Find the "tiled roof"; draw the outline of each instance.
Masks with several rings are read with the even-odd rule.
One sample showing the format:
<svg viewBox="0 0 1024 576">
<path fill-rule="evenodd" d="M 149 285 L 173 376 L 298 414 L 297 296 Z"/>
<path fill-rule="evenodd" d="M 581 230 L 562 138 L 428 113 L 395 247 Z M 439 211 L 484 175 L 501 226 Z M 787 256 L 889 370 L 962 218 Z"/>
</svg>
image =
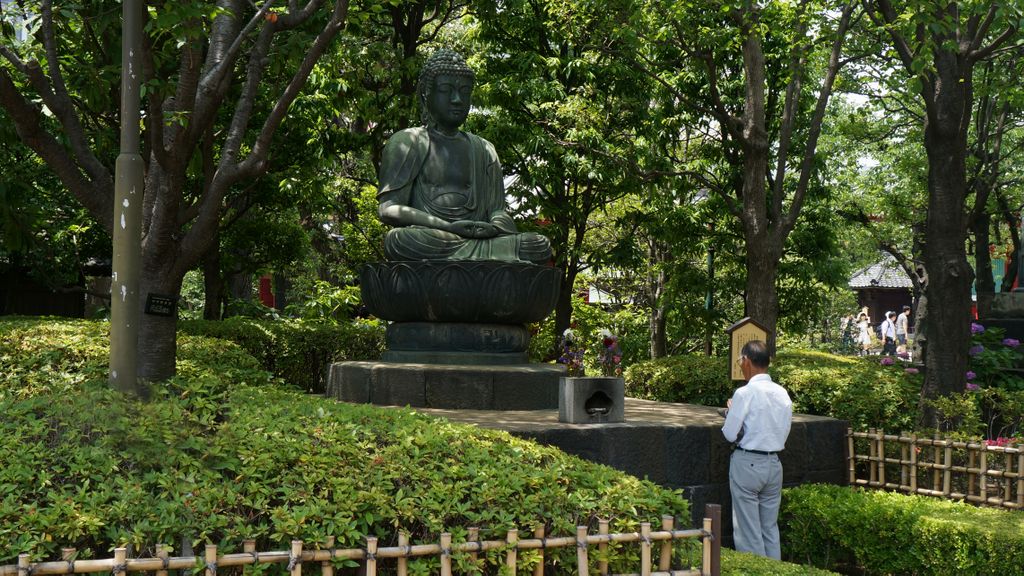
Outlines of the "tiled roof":
<svg viewBox="0 0 1024 576">
<path fill-rule="evenodd" d="M 879 262 L 860 270 L 853 274 L 849 281 L 849 287 L 854 288 L 913 288 L 911 280 L 892 256 L 886 253 Z"/>
</svg>

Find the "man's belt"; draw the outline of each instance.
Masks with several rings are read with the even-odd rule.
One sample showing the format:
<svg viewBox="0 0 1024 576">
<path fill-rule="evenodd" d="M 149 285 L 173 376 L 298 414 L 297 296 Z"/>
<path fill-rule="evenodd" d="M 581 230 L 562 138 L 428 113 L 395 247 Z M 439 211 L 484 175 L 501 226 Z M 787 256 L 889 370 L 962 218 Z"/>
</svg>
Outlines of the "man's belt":
<svg viewBox="0 0 1024 576">
<path fill-rule="evenodd" d="M 747 449 L 737 446 L 736 449 L 746 452 L 762 455 L 776 455 L 779 453 L 775 451 L 765 451 L 759 450 Z"/>
</svg>

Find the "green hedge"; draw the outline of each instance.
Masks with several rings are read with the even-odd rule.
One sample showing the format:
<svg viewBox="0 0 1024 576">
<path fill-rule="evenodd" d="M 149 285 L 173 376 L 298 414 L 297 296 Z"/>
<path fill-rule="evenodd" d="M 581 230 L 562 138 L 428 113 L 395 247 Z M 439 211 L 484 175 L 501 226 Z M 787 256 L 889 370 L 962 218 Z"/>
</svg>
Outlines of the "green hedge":
<svg viewBox="0 0 1024 576">
<path fill-rule="evenodd" d="M 626 396 L 668 402 L 688 403 L 712 406 L 724 406 L 726 401 L 731 397 L 734 387 L 728 377 L 728 359 L 721 357 L 711 357 L 700 355 L 685 355 L 668 357 L 640 363 L 627 367 L 625 374 Z"/>
<path fill-rule="evenodd" d="M 830 485 L 805 485 L 785 490 L 780 518 L 784 556 L 813 565 L 836 569 L 845 573 L 938 575 L 959 574 L 1007 576 L 1024 574 L 1024 513 L 975 507 L 965 503 L 872 490 L 862 490 Z"/>
<path fill-rule="evenodd" d="M 815 567 L 795 564 L 787 562 L 782 562 L 745 552 L 739 552 L 722 547 L 721 572 L 722 576 L 823 576 L 836 575 L 837 573 Z"/>
<path fill-rule="evenodd" d="M 891 430 L 912 429 L 921 385 L 919 375 L 907 374 L 902 364 L 882 365 L 878 357 L 853 357 L 806 350 L 781 350 L 773 362 L 770 371 L 774 379 L 784 385 L 793 399 L 795 412 L 828 416 L 848 421 L 855 428 L 881 427 Z M 728 375 L 728 362 L 727 358 L 694 355 L 669 357 L 642 363 L 626 368 L 626 395 L 661 401 L 723 406 L 735 388 Z"/>
<path fill-rule="evenodd" d="M 327 371 L 331 363 L 346 360 L 378 360 L 384 347 L 384 327 L 378 323 L 358 322 L 342 324 L 297 320 L 262 320 L 240 317 L 232 317 L 222 321 L 188 320 L 179 322 L 180 333 L 221 338 L 235 342 L 257 359 L 265 369 L 289 383 L 308 392 L 321 393 L 325 392 Z"/>
<path fill-rule="evenodd" d="M 688 505 L 680 493 L 503 433 L 429 418 L 409 410 L 345 404 L 285 389 L 237 344 L 184 334 L 179 339 L 178 376 L 153 388 L 153 401 L 143 404 L 112 391 L 107 384 L 107 323 L 86 321 L 0 319 L 0 486 L 0 563 L 9 564 L 23 551 L 35 560 L 59 558 L 61 546 L 76 547 L 80 558 L 108 557 L 112 547 L 131 544 L 142 555 L 161 542 L 178 546 L 182 537 L 221 544 L 223 552 L 234 552 L 245 538 L 255 538 L 260 550 L 284 550 L 292 538 L 317 543 L 334 534 L 340 547 L 357 545 L 365 535 L 380 535 L 383 545 L 394 545 L 397 529 L 408 529 L 414 542 L 435 542 L 441 529 L 452 529 L 457 540 L 467 537 L 462 527 L 480 526 L 486 538 L 503 537 L 507 529 L 531 530 L 537 521 L 545 522 L 548 534 L 574 534 L 575 526 L 608 516 L 615 531 L 636 530 L 638 521 L 659 522 L 663 512 L 689 519 Z M 415 562 L 415 573 L 437 573 L 437 558 Z M 547 553 L 551 560 L 575 561 L 575 549 Z M 626 549 L 617 560 L 634 560 L 639 551 L 635 546 Z"/>
</svg>

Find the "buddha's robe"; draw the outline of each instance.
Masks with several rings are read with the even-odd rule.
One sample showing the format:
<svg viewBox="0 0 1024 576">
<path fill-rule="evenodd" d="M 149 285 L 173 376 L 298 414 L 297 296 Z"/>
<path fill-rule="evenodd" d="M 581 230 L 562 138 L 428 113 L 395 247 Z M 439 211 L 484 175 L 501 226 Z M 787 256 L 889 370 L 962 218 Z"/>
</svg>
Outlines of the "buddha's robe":
<svg viewBox="0 0 1024 576">
<path fill-rule="evenodd" d="M 384 149 L 379 177 L 378 199 L 381 203 L 389 201 L 414 208 L 449 222 L 464 220 L 489 222 L 499 229 L 496 237 L 480 239 L 466 238 L 447 231 L 417 225 L 391 228 L 385 238 L 385 254 L 389 260 L 481 260 L 526 261 L 543 264 L 551 259 L 550 242 L 544 237 L 534 233 L 518 233 L 512 219 L 505 211 L 505 201 L 500 162 L 491 142 L 466 132 L 469 144 L 470 182 L 467 188 L 443 182 L 432 182 L 423 169 L 431 148 L 431 138 L 427 128 L 417 127 L 398 132 L 389 139 Z"/>
</svg>

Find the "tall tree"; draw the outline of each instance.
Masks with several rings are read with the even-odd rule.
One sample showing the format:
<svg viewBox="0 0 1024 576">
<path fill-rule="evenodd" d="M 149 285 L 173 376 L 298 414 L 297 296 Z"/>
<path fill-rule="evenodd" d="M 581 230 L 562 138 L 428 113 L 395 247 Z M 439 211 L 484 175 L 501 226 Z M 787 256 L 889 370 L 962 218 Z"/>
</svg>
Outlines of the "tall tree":
<svg viewBox="0 0 1024 576">
<path fill-rule="evenodd" d="M 938 427 L 940 423 L 929 400 L 964 390 L 970 327 L 971 285 L 974 275 L 965 254 L 967 224 L 966 201 L 968 192 L 966 159 L 974 98 L 974 77 L 977 64 L 995 56 L 1016 37 L 1021 8 L 1011 3 L 984 4 L 971 2 L 912 0 L 896 4 L 888 0 L 864 0 L 864 6 L 873 23 L 888 42 L 924 106 L 924 145 L 928 160 L 928 202 L 922 260 L 927 315 L 920 322 L 927 340 L 925 356 L 926 374 L 922 392 L 921 425 Z"/>
<path fill-rule="evenodd" d="M 244 0 L 219 0 L 215 3 L 148 1 L 140 73 L 145 87 L 144 130 L 145 189 L 143 202 L 141 294 L 178 294 L 185 272 L 196 266 L 216 235 L 225 201 L 237 186 L 262 175 L 267 169 L 273 137 L 315 66 L 345 25 L 349 1 L 291 0 L 279 8 L 270 0 L 256 6 Z M 116 78 L 119 74 L 120 25 L 109 4 L 96 0 L 68 4 L 52 0 L 37 0 L 18 3 L 27 13 L 38 16 L 27 40 L 19 40 L 5 28 L 0 51 L 0 104 L 13 120 L 20 138 L 46 162 L 65 186 L 110 233 L 113 228 L 113 172 L 110 140 L 116 125 Z M 140 309 L 139 376 L 146 381 L 167 378 L 175 373 L 176 318 L 143 314 Z M 286 74 L 268 74 L 270 70 L 286 70 Z"/>
<path fill-rule="evenodd" d="M 722 166 L 693 176 L 702 177 L 709 188 L 719 194 L 742 225 L 746 250 L 746 314 L 768 327 L 773 348 L 779 312 L 777 277 L 789 235 L 796 226 L 817 166 L 816 149 L 825 113 L 842 60 L 842 49 L 856 7 L 853 1 L 842 4 L 837 11 L 809 0 L 792 3 L 759 3 L 752 0 L 723 1 L 708 3 L 649 0 L 651 19 L 644 32 L 651 50 L 640 54 L 638 65 L 659 81 L 667 96 L 703 119 L 703 130 L 718 138 L 727 176 L 709 174 Z"/>
<path fill-rule="evenodd" d="M 648 123 L 649 100 L 641 87 L 645 81 L 627 62 L 613 57 L 616 48 L 623 49 L 633 41 L 629 29 L 622 26 L 636 6 L 628 0 L 610 2 L 538 0 L 509 2 L 481 2 L 477 4 L 477 37 L 486 47 L 478 75 L 480 101 L 490 113 L 480 116 L 482 131 L 496 146 L 507 173 L 517 177 L 510 190 L 517 197 L 520 213 L 546 221 L 541 232 L 551 238 L 557 266 L 562 270 L 560 293 L 555 312 L 554 330 L 560 335 L 570 324 L 576 278 L 588 265 L 584 247 L 591 214 L 639 188 L 649 155 Z"/>
</svg>

